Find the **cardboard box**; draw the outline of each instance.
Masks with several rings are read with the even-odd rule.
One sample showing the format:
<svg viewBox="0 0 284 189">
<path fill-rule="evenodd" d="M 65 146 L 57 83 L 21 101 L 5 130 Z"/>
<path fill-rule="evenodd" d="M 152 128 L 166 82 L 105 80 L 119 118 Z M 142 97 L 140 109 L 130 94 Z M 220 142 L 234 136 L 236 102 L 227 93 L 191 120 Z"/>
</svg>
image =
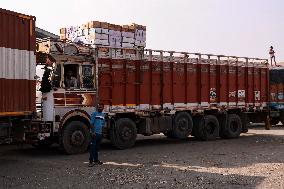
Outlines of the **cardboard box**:
<svg viewBox="0 0 284 189">
<path fill-rule="evenodd" d="M 61 28 L 60 30 L 60 34 L 65 34 L 66 32 L 66 28 Z"/>
<path fill-rule="evenodd" d="M 126 32 L 122 31 L 121 35 L 122 33 L 122 37 L 133 38 L 135 37 L 133 36 L 135 36 L 133 32 Z"/>
<path fill-rule="evenodd" d="M 113 24 L 109 24 L 108 27 L 109 30 L 115 30 L 115 25 Z"/>
<path fill-rule="evenodd" d="M 122 48 L 134 48 L 134 44 L 132 43 L 122 43 Z"/>
<path fill-rule="evenodd" d="M 135 31 L 136 29 L 137 28 L 133 25 L 131 25 L 130 24 L 129 29 Z"/>
<path fill-rule="evenodd" d="M 95 35 L 97 33 L 102 33 L 102 28 L 90 28 L 89 31 L 89 35 Z"/>
<path fill-rule="evenodd" d="M 109 39 L 110 43 L 121 43 L 122 42 L 122 38 L 121 37 L 113 36 L 109 35 Z"/>
<path fill-rule="evenodd" d="M 146 42 L 140 41 L 135 41 L 135 43 L 134 43 L 136 47 L 146 47 Z"/>
<path fill-rule="evenodd" d="M 120 31 L 121 33 L 122 27 L 123 26 L 117 25 L 114 26 L 116 31 Z"/>
<path fill-rule="evenodd" d="M 135 39 L 133 38 L 131 38 L 123 37 L 122 40 L 123 43 L 133 43 L 134 44 L 135 43 Z"/>
<path fill-rule="evenodd" d="M 85 36 L 89 35 L 89 29 L 85 28 L 87 29 L 83 29 L 83 35 Z"/>
<path fill-rule="evenodd" d="M 108 40 L 109 39 L 109 35 L 106 34 L 102 34 L 97 33 L 93 34 L 87 36 L 91 39 L 97 39 Z"/>
<path fill-rule="evenodd" d="M 92 22 L 88 22 L 88 26 L 89 30 L 91 28 L 101 28 L 101 22 L 97 21 L 90 21 Z"/>
<path fill-rule="evenodd" d="M 110 30 L 109 31 L 109 35 L 112 36 L 118 37 L 122 37 L 121 32 L 122 31 Z"/>
<path fill-rule="evenodd" d="M 64 33 L 65 34 L 60 34 L 60 39 L 64 40 L 65 38 L 66 40 L 66 34 Z"/>
<path fill-rule="evenodd" d="M 109 34 L 109 29 L 107 29 L 101 28 L 101 33 L 104 34 Z"/>
<path fill-rule="evenodd" d="M 122 32 L 129 32 L 129 26 L 127 25 L 123 25 L 121 29 Z"/>
<path fill-rule="evenodd" d="M 130 54 L 136 54 L 136 50 L 132 49 L 127 49 L 126 48 L 125 53 Z"/>
<path fill-rule="evenodd" d="M 133 23 L 131 24 L 131 28 L 132 28 L 140 30 L 146 31 L 146 26 L 135 24 L 137 23 Z"/>
<path fill-rule="evenodd" d="M 77 31 L 77 35 L 78 37 L 83 36 L 83 30 L 79 28 Z"/>
<path fill-rule="evenodd" d="M 101 28 L 108 29 L 109 29 L 109 24 L 106 22 L 101 22 Z"/>
<path fill-rule="evenodd" d="M 81 27 L 83 30 L 86 29 L 90 29 L 88 27 L 88 23 L 86 24 L 82 24 Z"/>
<path fill-rule="evenodd" d="M 94 45 L 99 45 L 108 46 L 109 45 L 109 41 L 108 40 L 96 39 L 92 39 L 91 38 L 90 43 Z"/>
</svg>

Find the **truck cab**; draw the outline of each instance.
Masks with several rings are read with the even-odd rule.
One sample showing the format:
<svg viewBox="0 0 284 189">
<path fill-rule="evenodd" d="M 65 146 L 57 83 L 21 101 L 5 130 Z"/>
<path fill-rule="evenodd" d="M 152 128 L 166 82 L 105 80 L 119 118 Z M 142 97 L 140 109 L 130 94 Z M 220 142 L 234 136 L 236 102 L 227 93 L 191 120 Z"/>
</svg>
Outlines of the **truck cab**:
<svg viewBox="0 0 284 189">
<path fill-rule="evenodd" d="M 41 81 L 41 85 L 37 94 L 42 94 L 38 99 L 41 99 L 38 115 L 38 119 L 33 121 L 29 132 L 26 132 L 26 140 L 38 147 L 45 147 L 55 143 L 59 143 L 64 151 L 69 154 L 82 153 L 87 149 L 89 142 L 89 138 L 90 116 L 94 110 L 96 103 L 96 91 L 95 72 L 96 70 L 93 57 L 90 53 L 80 54 L 79 49 L 73 44 L 57 42 L 52 42 L 49 40 L 42 40 L 38 42 L 37 57 L 38 65 L 46 65 L 41 70 L 43 74 Z"/>
</svg>

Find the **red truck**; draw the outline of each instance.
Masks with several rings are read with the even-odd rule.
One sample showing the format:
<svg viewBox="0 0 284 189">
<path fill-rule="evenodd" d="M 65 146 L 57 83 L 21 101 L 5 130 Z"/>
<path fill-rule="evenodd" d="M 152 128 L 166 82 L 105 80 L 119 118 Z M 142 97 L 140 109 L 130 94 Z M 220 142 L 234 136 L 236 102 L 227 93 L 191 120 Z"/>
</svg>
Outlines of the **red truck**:
<svg viewBox="0 0 284 189">
<path fill-rule="evenodd" d="M 61 41 L 52 41 L 48 40 L 38 42 L 38 55 L 39 62 L 52 62 L 49 72 L 51 89 L 43 93 L 42 120 L 50 123 L 49 132 L 43 134 L 43 141 L 53 138 L 53 142 L 58 142 L 66 152 L 70 154 L 83 152 L 87 149 L 89 138 L 90 115 L 98 103 L 104 103 L 108 120 L 105 127 L 105 137 L 109 139 L 116 148 L 123 149 L 132 147 L 138 134 L 149 136 L 155 134 L 164 133 L 167 137 L 179 139 L 186 139 L 190 134 L 201 140 L 212 140 L 218 138 L 238 138 L 241 132 L 247 132 L 249 122 L 260 122 L 265 121 L 269 112 L 269 69 L 266 59 L 182 52 L 100 47 L 92 48 L 87 46 Z M 77 80 L 78 86 L 71 88 L 65 87 L 66 74 L 71 71 Z"/>
<path fill-rule="evenodd" d="M 0 126 L 2 135 L 12 134 L 38 147 L 47 146 L 57 142 L 65 152 L 69 154 L 83 153 L 88 148 L 90 138 L 89 131 L 91 113 L 95 110 L 97 103 L 103 103 L 105 107 L 104 111 L 107 115 L 107 120 L 104 132 L 105 137 L 109 139 L 114 146 L 120 149 L 133 147 L 138 133 L 148 136 L 163 133 L 168 137 L 178 139 L 186 139 L 190 134 L 201 140 L 213 140 L 220 137 L 226 139 L 239 137 L 241 132 L 247 132 L 249 123 L 268 121 L 269 115 L 274 115 L 274 120 L 280 117 L 279 110 L 270 110 L 270 89 L 268 60 L 264 59 L 195 53 L 140 49 L 98 47 L 93 48 L 64 41 L 38 40 L 36 44 L 34 33 L 35 18 L 15 13 L 1 9 L 0 24 L 0 51 L 2 60 L 0 64 Z M 35 115 L 35 77 L 36 61 L 38 65 L 45 65 L 41 86 L 42 96 L 40 114 Z M 66 76 L 70 71 L 76 80 L 77 85 L 71 88 L 66 86 Z M 273 89 L 273 95 L 277 89 Z"/>
</svg>

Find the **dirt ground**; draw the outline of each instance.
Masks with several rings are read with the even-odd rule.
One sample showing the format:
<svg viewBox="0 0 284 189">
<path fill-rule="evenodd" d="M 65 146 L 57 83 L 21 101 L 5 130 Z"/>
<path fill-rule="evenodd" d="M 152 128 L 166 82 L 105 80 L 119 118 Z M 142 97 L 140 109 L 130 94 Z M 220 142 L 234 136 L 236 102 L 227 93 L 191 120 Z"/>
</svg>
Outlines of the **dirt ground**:
<svg viewBox="0 0 284 189">
<path fill-rule="evenodd" d="M 108 141 L 102 145 L 101 160 L 106 163 L 100 166 L 96 166 L 91 168 L 87 167 L 88 159 L 88 153 L 70 156 L 61 154 L 58 150 L 56 146 L 46 150 L 38 150 L 28 146 L 24 146 L 20 148 L 16 146 L 0 146 L 0 188 L 113 188 L 242 188 L 284 188 L 284 183 L 283 179 L 284 171 L 284 127 L 278 126 L 269 131 L 264 130 L 263 127 L 255 127 L 249 130 L 248 134 L 243 134 L 239 139 L 229 140 L 220 140 L 205 142 L 197 141 L 190 137 L 187 141 L 180 141 L 166 138 L 162 135 L 147 137 L 140 137 L 134 148 L 122 151 L 113 149 Z"/>
</svg>

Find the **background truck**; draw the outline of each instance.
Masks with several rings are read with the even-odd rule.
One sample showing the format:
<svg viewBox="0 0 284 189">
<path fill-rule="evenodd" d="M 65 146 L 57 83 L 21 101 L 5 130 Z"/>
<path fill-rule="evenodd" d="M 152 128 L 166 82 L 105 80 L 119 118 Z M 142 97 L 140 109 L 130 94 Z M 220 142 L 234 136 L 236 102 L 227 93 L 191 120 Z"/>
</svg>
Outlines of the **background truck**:
<svg viewBox="0 0 284 189">
<path fill-rule="evenodd" d="M 89 142 L 90 116 L 97 104 L 102 102 L 105 106 L 104 112 L 108 115 L 104 134 L 116 148 L 123 149 L 133 147 L 138 134 L 149 136 L 155 134 L 164 133 L 167 137 L 179 139 L 186 139 L 190 134 L 201 140 L 213 140 L 219 137 L 224 138 L 238 138 L 241 132 L 247 132 L 249 122 L 265 122 L 269 114 L 269 71 L 267 59 L 263 59 L 229 56 L 181 52 L 118 48 L 99 47 L 93 48 L 64 41 L 57 41 L 43 40 L 38 42 L 38 48 L 37 59 L 41 62 L 49 62 L 50 68 L 45 70 L 49 75 L 51 88 L 43 93 L 42 100 L 42 121 L 50 123 L 47 132 L 35 129 L 41 133 L 41 141 L 50 141 L 59 143 L 67 154 L 80 153 L 86 150 Z M 65 86 L 66 74 L 71 71 L 78 84 L 70 89 Z"/>
<path fill-rule="evenodd" d="M 275 67 L 270 69 L 270 114 L 271 124 L 275 125 L 279 123 L 281 121 L 282 124 L 284 124 L 284 68 L 282 67 Z"/>
<path fill-rule="evenodd" d="M 36 70 L 35 64 L 36 60 L 35 49 L 36 40 L 35 33 L 35 17 L 21 14 L 2 9 L 0 7 L 0 143 L 10 142 L 12 138 L 21 142 L 24 138 L 24 125 L 29 125 L 35 112 L 36 107 L 35 102 L 36 93 L 35 90 L 36 81 L 35 80 Z"/>
</svg>

